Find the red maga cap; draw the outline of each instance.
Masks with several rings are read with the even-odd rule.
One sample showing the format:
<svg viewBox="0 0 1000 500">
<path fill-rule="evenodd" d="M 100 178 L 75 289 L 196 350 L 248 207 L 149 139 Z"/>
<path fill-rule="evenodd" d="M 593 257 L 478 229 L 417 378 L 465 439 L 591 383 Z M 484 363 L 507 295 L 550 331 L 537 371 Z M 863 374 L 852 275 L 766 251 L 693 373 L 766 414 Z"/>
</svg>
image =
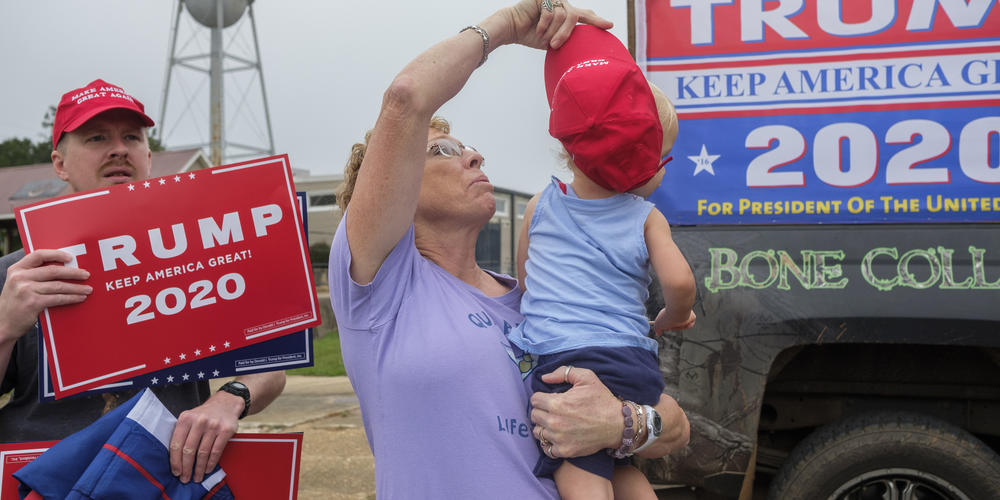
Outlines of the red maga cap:
<svg viewBox="0 0 1000 500">
<path fill-rule="evenodd" d="M 621 193 L 642 186 L 659 171 L 663 135 L 654 98 L 646 79 L 622 43 L 612 33 L 587 25 L 577 25 L 566 43 L 557 50 L 548 50 L 545 62 L 545 85 L 550 107 L 549 133 L 564 145 L 579 169 L 589 178 L 604 187 Z"/>
<path fill-rule="evenodd" d="M 154 126 L 154 121 L 145 114 L 143 104 L 137 99 L 126 93 L 122 88 L 98 79 L 85 86 L 68 92 L 63 95 L 58 106 L 53 126 L 53 149 L 57 146 L 64 132 L 71 132 L 98 114 L 108 110 L 120 108 L 136 112 L 147 127 Z"/>
</svg>

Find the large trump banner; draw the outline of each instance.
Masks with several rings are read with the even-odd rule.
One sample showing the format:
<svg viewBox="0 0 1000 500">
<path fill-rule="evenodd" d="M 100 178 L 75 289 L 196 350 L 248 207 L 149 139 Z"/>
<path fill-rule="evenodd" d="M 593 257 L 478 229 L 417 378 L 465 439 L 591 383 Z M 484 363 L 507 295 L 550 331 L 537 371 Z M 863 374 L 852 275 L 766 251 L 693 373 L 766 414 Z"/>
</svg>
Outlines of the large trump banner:
<svg viewBox="0 0 1000 500">
<path fill-rule="evenodd" d="M 674 101 L 680 120 L 680 131 L 664 182 L 652 198 L 673 224 L 745 224 L 971 222 L 1000 220 L 1000 10 L 994 0 L 635 0 L 636 58 L 651 80 Z"/>
</svg>

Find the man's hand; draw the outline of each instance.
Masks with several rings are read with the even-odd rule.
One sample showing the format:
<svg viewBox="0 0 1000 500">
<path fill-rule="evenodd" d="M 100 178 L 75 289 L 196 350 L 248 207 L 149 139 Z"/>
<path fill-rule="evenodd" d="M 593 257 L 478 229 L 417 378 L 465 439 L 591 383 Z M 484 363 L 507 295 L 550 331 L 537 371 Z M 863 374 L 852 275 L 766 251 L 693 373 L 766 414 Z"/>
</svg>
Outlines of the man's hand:
<svg viewBox="0 0 1000 500">
<path fill-rule="evenodd" d="M 244 402 L 242 398 L 225 392 L 217 392 L 210 399 L 200 406 L 180 414 L 170 442 L 170 465 L 172 473 L 185 484 L 193 478 L 195 482 L 201 482 L 206 474 L 212 471 L 218 463 L 229 440 L 236 432 L 238 425 L 238 417 L 243 412 Z"/>
<path fill-rule="evenodd" d="M 172 473 L 186 483 L 193 478 L 195 482 L 201 482 L 206 474 L 211 472 L 217 465 L 229 440 L 237 432 L 239 416 L 243 413 L 245 403 L 243 398 L 220 390 L 201 406 L 181 413 L 170 441 L 170 464 Z M 272 371 L 239 376 L 235 379 L 248 387 L 252 396 L 249 414 L 256 414 L 265 408 L 279 396 L 284 387 L 286 379 L 284 371 Z"/>
<path fill-rule="evenodd" d="M 73 260 L 73 256 L 67 252 L 56 250 L 36 250 L 8 268 L 6 278 L 0 298 L 0 344 L 15 341 L 35 324 L 37 318 L 45 308 L 79 303 L 92 293 L 92 286 L 71 282 L 89 279 L 90 273 L 82 269 L 62 265 Z"/>
</svg>

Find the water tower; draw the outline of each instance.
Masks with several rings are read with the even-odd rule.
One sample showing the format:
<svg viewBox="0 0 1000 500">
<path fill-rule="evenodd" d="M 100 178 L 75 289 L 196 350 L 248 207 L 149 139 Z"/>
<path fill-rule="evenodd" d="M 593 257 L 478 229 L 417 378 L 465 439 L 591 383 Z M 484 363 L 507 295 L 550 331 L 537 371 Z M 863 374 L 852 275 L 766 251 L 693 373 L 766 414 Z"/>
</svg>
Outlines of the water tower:
<svg viewBox="0 0 1000 500">
<path fill-rule="evenodd" d="M 173 149 L 192 147 L 207 148 L 212 165 L 219 165 L 236 159 L 274 154 L 274 145 L 253 9 L 253 0 L 177 0 L 172 23 L 169 53 L 165 75 L 158 138 Z M 182 98 L 179 103 L 169 100 L 173 95 Z M 208 113 L 206 129 L 205 109 Z"/>
</svg>

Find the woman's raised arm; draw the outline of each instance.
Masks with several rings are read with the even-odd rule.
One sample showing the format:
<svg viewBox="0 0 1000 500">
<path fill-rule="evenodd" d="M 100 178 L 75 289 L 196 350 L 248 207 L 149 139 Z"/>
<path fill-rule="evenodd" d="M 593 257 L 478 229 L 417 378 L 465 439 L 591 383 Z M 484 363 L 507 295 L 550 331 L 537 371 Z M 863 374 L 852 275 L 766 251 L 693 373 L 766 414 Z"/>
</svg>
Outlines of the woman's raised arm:
<svg viewBox="0 0 1000 500">
<path fill-rule="evenodd" d="M 612 24 L 590 11 L 572 7 L 566 2 L 550 11 L 541 8 L 537 0 L 523 0 L 489 16 L 475 28 L 463 30 L 429 48 L 404 67 L 384 93 L 382 107 L 367 146 L 350 200 L 350 212 L 345 221 L 351 256 L 351 278 L 364 285 L 372 280 L 386 257 L 408 229 L 414 218 L 424 166 L 430 120 L 437 109 L 459 92 L 472 73 L 491 51 L 502 45 L 516 43 L 536 48 L 559 47 L 567 38 L 578 21 L 605 28 Z"/>
</svg>

